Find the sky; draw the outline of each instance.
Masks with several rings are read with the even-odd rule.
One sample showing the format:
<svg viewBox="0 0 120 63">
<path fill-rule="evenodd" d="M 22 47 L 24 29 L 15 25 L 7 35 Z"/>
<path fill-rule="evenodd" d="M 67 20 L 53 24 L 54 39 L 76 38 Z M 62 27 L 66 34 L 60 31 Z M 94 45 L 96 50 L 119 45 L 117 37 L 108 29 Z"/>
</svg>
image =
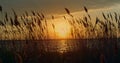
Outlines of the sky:
<svg viewBox="0 0 120 63">
<path fill-rule="evenodd" d="M 19 12 L 22 11 L 26 10 L 28 11 L 30 10 L 43 11 L 50 14 L 50 13 L 54 14 L 52 13 L 63 13 L 65 12 L 64 9 L 66 7 L 72 11 L 70 12 L 74 12 L 83 10 L 83 6 L 85 6 L 89 9 L 93 9 L 104 8 L 115 7 L 113 6 L 118 5 L 120 4 L 120 0 L 0 0 L 0 5 L 2 5 L 4 10 L 10 11 L 11 8 L 15 8 L 14 9 Z"/>
<path fill-rule="evenodd" d="M 67 31 L 71 29 L 69 28 L 72 26 L 66 25 L 68 24 L 63 22 L 65 22 L 63 16 L 61 16 L 59 17 L 58 15 L 64 15 L 64 13 L 66 18 L 66 15 L 70 17 L 68 17 L 70 21 L 71 16 L 67 15 L 65 10 L 64 9 L 64 8 L 68 8 L 72 13 L 70 13 L 74 16 L 76 16 L 81 17 L 83 12 L 84 13 L 86 13 L 82 10 L 84 10 L 83 7 L 86 6 L 89 10 L 90 16 L 92 15 L 93 18 L 94 16 L 94 19 L 96 18 L 96 16 L 99 16 L 100 16 L 100 14 L 102 15 L 101 10 L 102 12 L 106 12 L 106 13 L 110 11 L 111 12 L 119 12 L 120 14 L 119 9 L 120 11 L 120 0 L 0 0 L 0 4 L 3 8 L 3 11 L 9 11 L 7 12 L 11 11 L 11 7 L 12 8 L 18 13 L 16 14 L 23 14 L 24 11 L 31 12 L 31 10 L 42 12 L 43 12 L 43 14 L 47 15 L 52 14 L 57 14 L 57 17 L 55 20 L 54 18 L 54 22 L 54 23 L 57 28 L 55 30 L 57 33 L 58 34 L 63 37 L 63 36 L 66 37 L 63 35 L 70 35 L 69 33 L 71 32 Z M 50 24 L 49 24 L 50 23 L 53 21 L 53 20 L 47 22 L 50 22 L 49 23 L 48 28 L 50 26 L 51 26 L 50 31 L 49 29 L 50 33 L 51 36 L 51 33 L 55 33 L 53 29 L 52 28 L 51 24 Z M 91 20 L 94 25 L 95 21 L 95 20 L 92 20 Z M 52 34 L 55 35 L 55 36 L 52 37 L 56 39 L 56 34 Z M 103 18 L 102 16 L 100 17 L 98 18 Z M 51 19 L 51 15 L 50 15 L 50 19 L 49 20 Z M 84 32 L 81 34 L 85 34 Z M 82 27 L 81 30 L 83 30 Z M 31 17 L 33 16 L 28 16 Z M 94 15 L 96 15 L 95 17 Z M 57 24 L 55 23 L 59 23 Z M 2 17 L 2 14 L 1 15 Z"/>
</svg>

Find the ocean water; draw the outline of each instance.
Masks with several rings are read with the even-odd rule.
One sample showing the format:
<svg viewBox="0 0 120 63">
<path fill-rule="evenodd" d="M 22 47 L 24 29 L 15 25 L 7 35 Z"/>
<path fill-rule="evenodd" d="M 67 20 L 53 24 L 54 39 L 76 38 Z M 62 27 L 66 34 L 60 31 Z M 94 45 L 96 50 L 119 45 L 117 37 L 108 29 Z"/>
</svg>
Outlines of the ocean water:
<svg viewBox="0 0 120 63">
<path fill-rule="evenodd" d="M 120 39 L 90 39 L 88 40 L 34 40 L 18 41 L 17 40 L 11 41 L 0 41 L 0 62 L 3 63 L 35 63 L 120 63 Z"/>
</svg>

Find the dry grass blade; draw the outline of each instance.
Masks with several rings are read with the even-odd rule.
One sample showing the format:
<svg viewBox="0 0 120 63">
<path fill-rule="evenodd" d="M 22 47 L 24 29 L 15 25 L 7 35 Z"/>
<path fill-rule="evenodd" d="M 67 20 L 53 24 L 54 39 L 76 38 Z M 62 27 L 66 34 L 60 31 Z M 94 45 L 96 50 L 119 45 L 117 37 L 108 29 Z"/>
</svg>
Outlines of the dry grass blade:
<svg viewBox="0 0 120 63">
<path fill-rule="evenodd" d="M 119 16 L 119 23 L 120 21 L 120 14 Z"/>
<path fill-rule="evenodd" d="M 91 18 L 89 14 L 88 15 L 88 10 L 84 5 L 84 9 L 88 16 L 91 21 Z"/>
<path fill-rule="evenodd" d="M 88 10 L 84 5 L 84 9 L 86 13 L 87 12 L 88 14 Z"/>
<path fill-rule="evenodd" d="M 88 16 L 91 21 L 91 18 L 89 14 L 88 15 Z"/>
<path fill-rule="evenodd" d="M 38 13 L 37 12 L 38 17 L 40 17 L 42 16 Z"/>
<path fill-rule="evenodd" d="M 25 13 L 28 18 L 28 14 L 26 10 Z"/>
<path fill-rule="evenodd" d="M 113 19 L 112 14 L 110 12 L 110 16 L 113 21 Z"/>
<path fill-rule="evenodd" d="M 96 17 L 96 23 L 94 24 L 96 24 L 100 21 L 98 17 Z"/>
<path fill-rule="evenodd" d="M 14 10 L 13 8 L 12 10 L 14 14 L 15 20 L 17 17 L 17 15 L 15 11 Z"/>
<path fill-rule="evenodd" d="M 11 25 L 14 25 L 13 20 L 10 16 Z"/>
<path fill-rule="evenodd" d="M 34 16 L 35 16 L 35 12 L 33 11 L 31 11 Z"/>
<path fill-rule="evenodd" d="M 98 22 L 100 21 L 98 17 L 96 17 L 96 20 L 95 25 L 93 29 L 94 30 Z"/>
<path fill-rule="evenodd" d="M 69 9 L 65 8 L 66 11 L 69 15 L 70 13 Z"/>
<path fill-rule="evenodd" d="M 73 16 L 72 14 L 71 16 L 69 9 L 65 8 L 65 10 L 69 16 L 70 15 L 72 18 Z"/>
<path fill-rule="evenodd" d="M 1 20 L 0 23 L 0 25 L 4 26 L 4 24 Z"/>
<path fill-rule="evenodd" d="M 18 17 L 15 11 L 14 10 L 13 8 L 12 10 L 14 14 L 14 25 L 16 26 L 21 24 L 18 22 Z"/>
<path fill-rule="evenodd" d="M 89 27 L 88 26 L 88 23 L 87 23 L 83 21 L 82 22 L 85 28 Z"/>
<path fill-rule="evenodd" d="M 65 15 L 64 17 L 63 15 L 64 19 L 66 19 Z"/>
<path fill-rule="evenodd" d="M 52 16 L 52 19 L 54 19 L 54 16 Z"/>
<path fill-rule="evenodd" d="M 104 18 L 104 19 L 108 20 L 107 19 L 104 13 L 102 13 L 102 14 Z"/>
<path fill-rule="evenodd" d="M 41 13 L 42 19 L 46 18 L 45 17 L 43 13 Z"/>
<path fill-rule="evenodd" d="M 107 17 L 110 18 L 110 14 L 107 14 Z"/>
<path fill-rule="evenodd" d="M 5 13 L 5 18 L 7 22 L 8 20 L 8 16 L 6 11 Z"/>
<path fill-rule="evenodd" d="M 108 26 L 106 25 L 104 26 L 105 30 L 105 34 L 109 34 L 108 33 L 109 29 L 108 31 Z"/>
<path fill-rule="evenodd" d="M 42 20 L 38 19 L 38 25 L 41 26 L 41 21 Z"/>
<path fill-rule="evenodd" d="M 86 16 L 82 19 L 84 19 L 84 22 L 85 20 L 87 24 L 88 20 Z"/>
<path fill-rule="evenodd" d="M 114 11 L 115 17 L 116 22 L 118 22 L 117 13 L 115 12 Z"/>
<path fill-rule="evenodd" d="M 53 23 L 52 25 L 53 29 L 55 29 L 55 25 Z"/>
<path fill-rule="evenodd" d="M 0 4 L 0 12 L 2 12 L 2 6 Z"/>
</svg>

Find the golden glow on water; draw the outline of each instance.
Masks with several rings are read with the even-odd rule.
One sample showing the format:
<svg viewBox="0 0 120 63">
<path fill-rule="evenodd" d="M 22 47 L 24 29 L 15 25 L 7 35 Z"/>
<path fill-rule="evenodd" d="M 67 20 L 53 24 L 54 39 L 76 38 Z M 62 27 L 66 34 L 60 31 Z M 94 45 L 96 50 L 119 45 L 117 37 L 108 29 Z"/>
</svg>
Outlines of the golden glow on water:
<svg viewBox="0 0 120 63">
<path fill-rule="evenodd" d="M 59 42 L 59 46 L 57 47 L 59 47 L 58 52 L 62 54 L 63 54 L 63 53 L 68 51 L 68 47 L 70 47 L 66 44 L 66 40 L 62 40 Z"/>
</svg>

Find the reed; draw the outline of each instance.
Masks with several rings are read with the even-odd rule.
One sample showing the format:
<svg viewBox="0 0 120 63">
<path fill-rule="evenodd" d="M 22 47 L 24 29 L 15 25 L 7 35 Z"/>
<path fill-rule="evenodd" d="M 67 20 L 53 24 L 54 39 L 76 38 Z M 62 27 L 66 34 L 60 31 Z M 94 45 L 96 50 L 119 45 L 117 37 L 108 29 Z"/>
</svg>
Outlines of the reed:
<svg viewBox="0 0 120 63">
<path fill-rule="evenodd" d="M 0 12 L 2 12 L 2 6 L 0 4 Z"/>
<path fill-rule="evenodd" d="M 28 18 L 30 14 L 28 13 L 30 12 L 25 11 L 23 15 L 19 17 L 15 11 L 16 10 L 12 9 L 13 17 L 13 19 L 11 15 L 10 17 L 6 11 L 4 14 L 4 18 L 3 16 L 4 20 L 2 21 L 0 21 L 0 27 L 2 31 L 1 32 L 1 40 L 27 40 L 25 39 L 30 40 L 34 40 L 49 39 L 50 37 L 48 35 L 48 21 L 49 21 L 42 12 L 40 13 L 33 11 L 33 10 L 31 11 L 32 15 L 30 18 Z M 74 16 L 73 16 L 68 8 L 64 8 L 66 12 L 70 17 L 71 15 L 71 19 L 69 19 L 65 16 L 62 17 L 66 20 L 64 21 L 67 21 L 71 26 L 71 35 L 73 38 L 74 39 L 81 39 L 98 38 L 120 38 L 117 35 L 117 34 L 120 30 L 120 15 L 118 15 L 115 11 L 114 13 L 110 13 L 106 14 L 102 12 L 102 17 L 103 15 L 104 20 L 102 20 L 98 17 L 96 16 L 95 18 L 97 19 L 93 22 L 95 22 L 95 24 L 92 23 L 93 21 L 90 16 L 89 11 L 85 5 L 84 8 L 83 6 L 85 13 L 86 11 L 87 16 L 85 16 L 82 18 L 74 18 Z M 3 12 L 2 7 L 0 4 L 0 12 Z M 55 19 L 55 18 L 56 17 L 52 15 L 51 18 L 52 16 L 53 23 Z M 52 24 L 53 30 L 55 30 L 55 24 Z M 101 35 L 98 34 L 102 33 L 101 34 Z M 29 21 L 30 20 L 32 21 Z M 7 37 L 8 36 L 10 37 Z"/>
</svg>

